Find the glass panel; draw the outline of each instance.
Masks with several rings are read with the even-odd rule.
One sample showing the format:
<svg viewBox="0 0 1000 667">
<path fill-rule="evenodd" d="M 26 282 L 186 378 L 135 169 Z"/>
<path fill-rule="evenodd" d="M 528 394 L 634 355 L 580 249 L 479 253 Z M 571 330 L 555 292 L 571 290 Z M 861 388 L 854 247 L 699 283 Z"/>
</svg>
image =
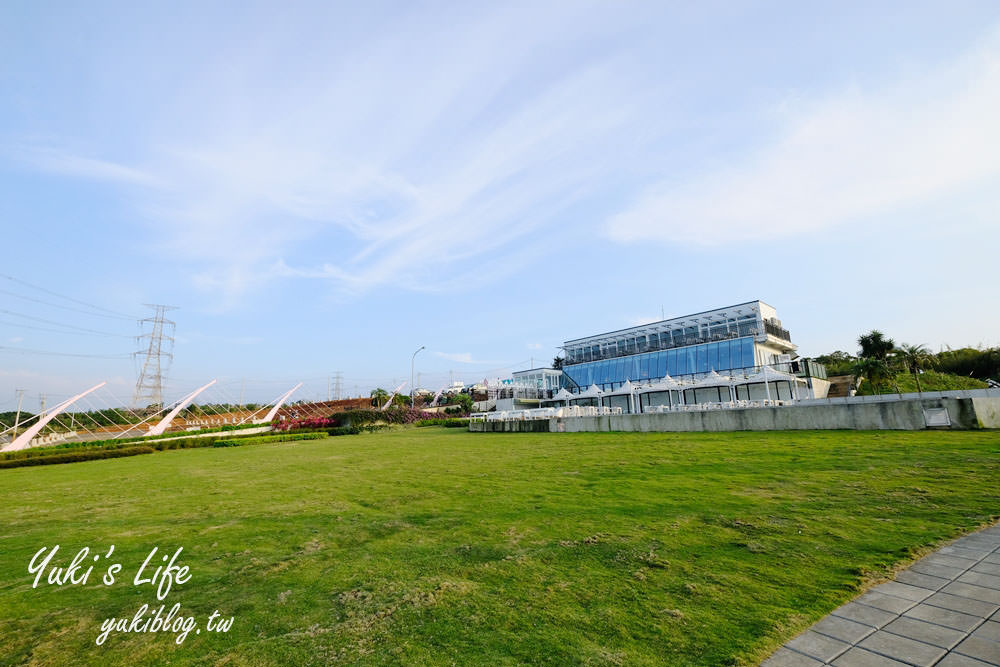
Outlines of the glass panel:
<svg viewBox="0 0 1000 667">
<path fill-rule="evenodd" d="M 655 376 L 658 378 L 661 378 L 665 376 L 667 372 L 667 363 L 666 365 L 667 354 L 664 350 L 656 354 L 657 367 Z"/>
<path fill-rule="evenodd" d="M 696 349 L 695 345 L 690 347 L 686 348 L 687 364 L 687 373 L 690 374 L 697 373 L 697 360 Z"/>
<path fill-rule="evenodd" d="M 719 356 L 718 366 L 719 370 L 727 370 L 731 368 L 730 361 L 730 341 L 724 341 L 718 344 L 718 358 Z"/>
<path fill-rule="evenodd" d="M 699 345 L 697 348 L 697 372 L 703 373 L 708 371 L 707 346 L 705 345 Z"/>
<path fill-rule="evenodd" d="M 738 400 L 749 400 L 749 394 L 747 385 L 737 385 L 736 388 L 736 395 Z"/>
<path fill-rule="evenodd" d="M 620 407 L 624 413 L 628 413 L 630 408 L 629 403 L 629 395 L 614 395 L 606 398 L 606 404 L 610 407 Z"/>
<path fill-rule="evenodd" d="M 644 406 L 657 405 L 669 405 L 669 396 L 668 392 L 651 392 L 640 395 L 642 396 Z"/>
<path fill-rule="evenodd" d="M 754 357 L 754 346 L 752 338 L 742 338 L 743 366 L 748 368 L 755 366 Z"/>
<path fill-rule="evenodd" d="M 756 383 L 748 385 L 749 389 L 750 400 L 764 400 L 768 398 L 768 391 L 773 389 L 773 387 L 765 387 L 764 383 Z M 773 393 L 771 393 L 771 397 L 773 398 Z"/>
<path fill-rule="evenodd" d="M 649 360 L 648 355 L 643 355 L 639 362 L 640 367 L 639 370 L 639 378 L 644 380 L 649 378 Z"/>
</svg>

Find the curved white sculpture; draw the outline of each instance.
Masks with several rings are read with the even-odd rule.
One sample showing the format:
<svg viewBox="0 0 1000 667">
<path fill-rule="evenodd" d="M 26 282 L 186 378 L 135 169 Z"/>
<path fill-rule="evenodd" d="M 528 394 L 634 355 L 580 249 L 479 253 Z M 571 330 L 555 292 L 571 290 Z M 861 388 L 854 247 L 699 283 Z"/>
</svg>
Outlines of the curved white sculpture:
<svg viewBox="0 0 1000 667">
<path fill-rule="evenodd" d="M 104 386 L 107 382 L 102 382 L 86 391 L 74 396 L 53 408 L 50 412 L 0 451 L 14 451 L 24 449 L 28 447 L 31 441 L 46 424 L 75 402 L 90 393 Z"/>
<path fill-rule="evenodd" d="M 258 424 L 267 423 L 271 422 L 279 410 L 295 391 L 299 389 L 304 384 L 300 382 L 279 398 L 271 409 L 264 418 L 253 420 L 253 423 Z"/>
<path fill-rule="evenodd" d="M 388 399 L 386 403 L 382 406 L 381 411 L 383 411 L 390 406 L 395 396 L 404 388 L 407 382 L 405 381 L 397 387 L 391 394 Z"/>
<path fill-rule="evenodd" d="M 185 397 L 157 424 L 150 429 L 146 434 L 148 436 L 162 434 L 179 412 L 185 408 L 202 392 L 217 382 L 214 378 L 212 381 L 201 387 Z"/>
</svg>

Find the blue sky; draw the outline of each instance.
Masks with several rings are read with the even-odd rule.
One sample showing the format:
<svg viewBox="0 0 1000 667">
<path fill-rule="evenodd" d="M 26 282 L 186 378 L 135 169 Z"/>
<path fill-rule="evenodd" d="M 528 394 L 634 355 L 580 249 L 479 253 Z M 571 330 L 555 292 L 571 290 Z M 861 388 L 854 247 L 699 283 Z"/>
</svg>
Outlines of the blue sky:
<svg viewBox="0 0 1000 667">
<path fill-rule="evenodd" d="M 135 380 L 135 318 L 148 314 L 144 302 L 176 305 L 177 339 L 168 393 L 177 394 L 218 376 L 225 395 L 267 400 L 299 377 L 307 381 L 305 396 L 325 396 L 328 376 L 339 369 L 347 393 L 406 380 L 414 348 L 424 385 L 495 375 L 551 359 L 564 339 L 758 298 L 775 306 L 804 356 L 854 347 L 858 333 L 877 326 L 899 341 L 932 345 L 1000 344 L 996 270 L 1000 226 L 1000 4 L 989 2 L 879 3 L 709 2 L 701 3 L 161 3 L 5 3 L 0 12 L 0 218 L 3 222 L 3 274 L 126 316 L 106 317 L 20 283 L 0 277 L 0 411 L 12 402 L 16 388 L 58 396 L 107 378 L 115 394 L 128 395 Z M 113 335 L 44 331 L 53 321 Z M 59 357 L 22 350 L 110 356 Z"/>
</svg>

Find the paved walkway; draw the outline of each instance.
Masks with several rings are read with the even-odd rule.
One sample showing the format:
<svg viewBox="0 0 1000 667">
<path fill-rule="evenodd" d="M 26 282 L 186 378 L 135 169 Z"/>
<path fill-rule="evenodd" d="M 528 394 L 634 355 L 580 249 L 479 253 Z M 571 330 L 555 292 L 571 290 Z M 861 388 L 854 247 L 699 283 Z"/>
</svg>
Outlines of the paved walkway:
<svg viewBox="0 0 1000 667">
<path fill-rule="evenodd" d="M 891 581 L 875 587 L 857 599 L 840 607 L 799 636 L 791 640 L 763 663 L 761 667 L 813 667 L 823 665 L 839 667 L 894 667 L 898 666 L 979 667 L 1000 665 L 1000 528 L 999 524 L 962 538 L 919 560 Z"/>
</svg>

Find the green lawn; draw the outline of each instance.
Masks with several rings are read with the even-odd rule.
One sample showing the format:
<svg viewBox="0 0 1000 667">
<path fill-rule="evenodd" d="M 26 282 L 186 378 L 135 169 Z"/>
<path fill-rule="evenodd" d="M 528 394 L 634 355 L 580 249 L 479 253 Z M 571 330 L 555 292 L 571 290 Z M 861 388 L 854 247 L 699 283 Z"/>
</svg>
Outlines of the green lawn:
<svg viewBox="0 0 1000 667">
<path fill-rule="evenodd" d="M 374 434 L 235 448 L 170 451 L 140 457 L 0 471 L 0 662 L 7 664 L 324 664 L 333 663 L 753 665 L 776 646 L 855 594 L 866 578 L 880 577 L 921 550 L 1000 516 L 1000 432 L 815 432 L 684 434 L 470 434 L 460 429 L 412 428 Z M 192 581 L 174 588 L 165 601 L 203 622 L 216 609 L 236 619 L 229 634 L 191 633 L 179 647 L 171 634 L 116 634 L 99 647 L 94 644 L 104 618 L 133 615 L 142 604 L 156 602 L 151 588 L 131 586 L 131 576 L 154 545 L 162 551 L 185 547 L 180 560 L 191 568 Z M 27 564 L 39 547 L 61 544 L 57 560 L 62 567 L 85 545 L 104 553 L 111 543 L 124 570 L 115 586 L 101 586 L 103 558 L 86 586 L 32 586 Z"/>
</svg>

